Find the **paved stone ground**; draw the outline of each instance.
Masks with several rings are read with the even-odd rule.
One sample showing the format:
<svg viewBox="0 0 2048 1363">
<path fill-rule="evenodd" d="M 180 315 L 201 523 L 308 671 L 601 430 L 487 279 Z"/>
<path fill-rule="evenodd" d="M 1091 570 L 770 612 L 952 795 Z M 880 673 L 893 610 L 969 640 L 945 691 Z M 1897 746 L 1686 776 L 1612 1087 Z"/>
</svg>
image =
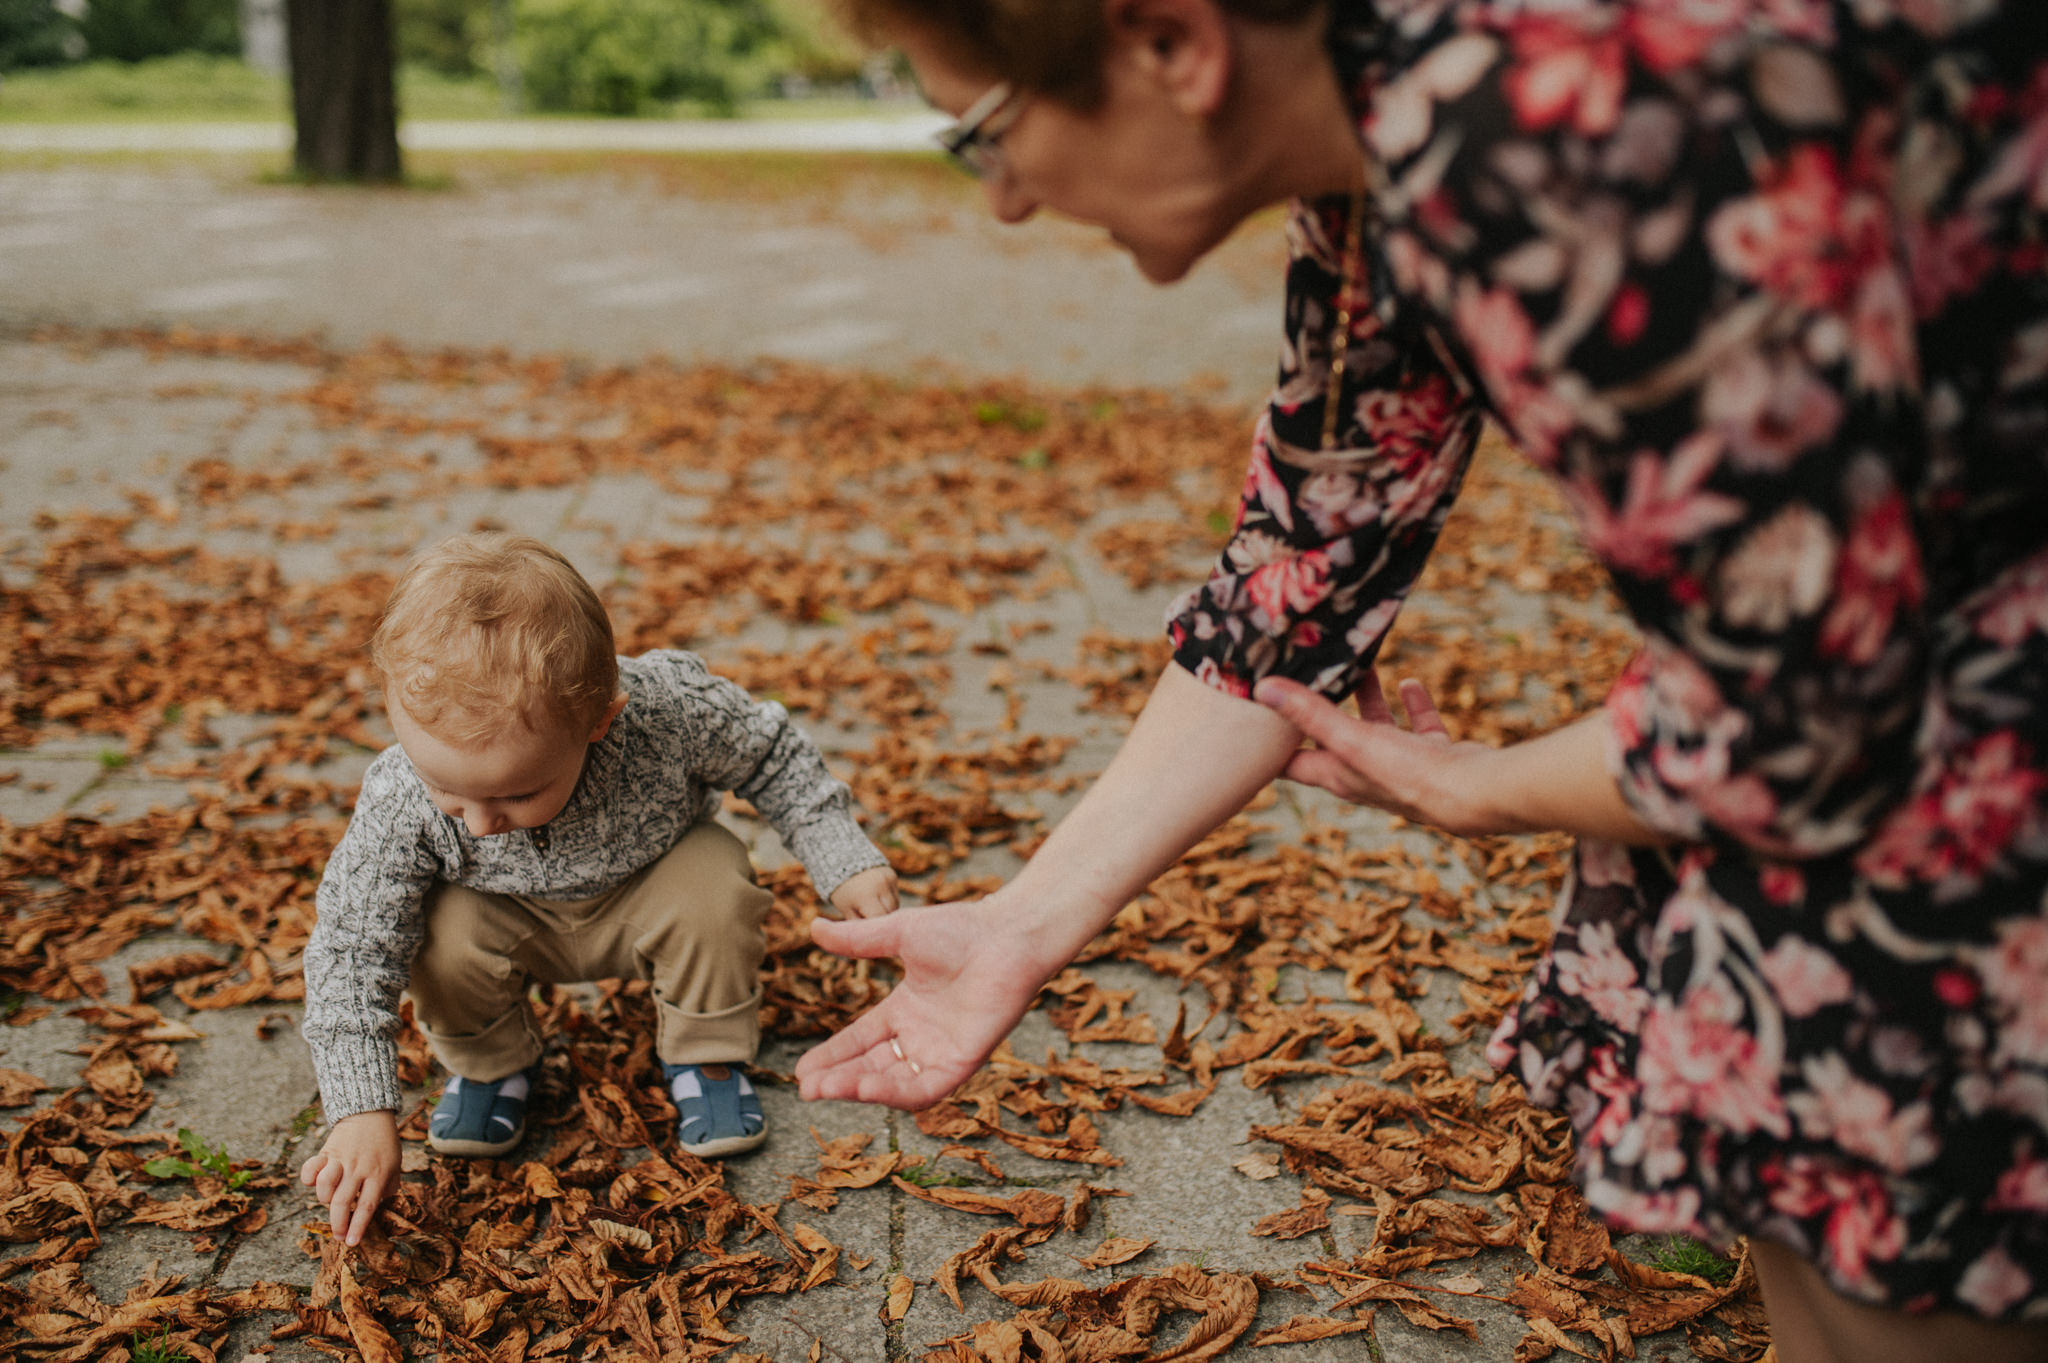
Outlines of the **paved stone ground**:
<svg viewBox="0 0 2048 1363">
<path fill-rule="evenodd" d="M 782 354 L 923 375 L 926 357 L 1058 383 L 1183 383 L 1202 373 L 1227 396 L 1254 393 L 1271 366 L 1267 328 L 1277 317 L 1274 225 L 1262 224 L 1181 289 L 1157 292 L 1077 228 L 1000 235 L 960 192 L 884 180 L 821 204 L 790 194 L 692 198 L 643 177 L 481 174 L 446 194 L 314 193 L 255 185 L 215 165 L 0 170 L 0 578 L 17 571 L 38 546 L 37 513 L 131 509 L 133 491 L 177 501 L 179 470 L 206 452 L 254 465 L 285 449 L 298 458 L 348 440 L 301 405 L 261 401 L 308 382 L 297 365 L 78 349 L 28 338 L 29 324 L 187 323 L 276 334 L 318 329 L 344 345 L 388 332 L 413 345 L 494 345 L 622 359 L 662 350 L 682 358 Z M 1250 1237 L 1256 1218 L 1296 1206 L 1301 1186 L 1291 1175 L 1257 1183 L 1230 1172 L 1252 1125 L 1276 1120 L 1308 1086 L 1253 1092 L 1230 1080 L 1189 1120 L 1128 1109 L 1103 1117 L 1104 1143 L 1126 1162 L 1096 1178 L 1133 1193 L 1103 1206 L 1087 1237 L 1058 1236 L 1005 1274 L 1012 1282 L 1077 1271 L 1071 1261 L 1109 1234 L 1158 1239 L 1151 1263 L 1189 1259 L 1288 1276 L 1307 1258 L 1349 1255 L 1371 1240 L 1372 1218 L 1340 1216 L 1318 1242 Z M 265 523 L 338 518 L 333 537 L 281 543 L 266 528 L 208 533 L 211 548 L 272 553 L 288 581 L 316 582 L 397 557 L 481 517 L 558 542 L 598 581 L 617 568 L 622 542 L 688 532 L 656 489 L 629 479 L 421 500 L 394 478 L 395 503 L 367 509 L 361 485 L 315 485 L 266 502 Z M 871 1267 L 842 1270 L 837 1288 L 747 1305 L 738 1323 L 773 1358 L 896 1359 L 1009 1308 L 972 1286 L 965 1319 L 928 1289 L 895 1333 L 877 1315 L 893 1270 L 922 1282 L 987 1226 L 890 1192 L 851 1196 L 816 1224 Z M 230 1151 L 293 1169 L 321 1138 L 309 1061 L 293 1031 L 258 1040 L 256 1008 L 189 1016 L 207 1039 L 187 1046 L 148 1123 L 191 1126 Z M 299 1227 L 320 1210 L 298 1189 L 272 1196 L 269 1226 L 200 1256 L 183 1233 L 122 1227 L 89 1262 L 95 1288 L 115 1301 L 152 1266 L 230 1288 L 265 1279 L 308 1284 L 315 1265 L 298 1249 Z M 148 774 L 162 751 L 120 768 L 102 762 L 103 742 L 59 731 L 33 750 L 0 752 L 0 817 L 21 824 L 66 809 L 114 819 L 187 799 L 183 786 Z M 982 619 L 942 618 L 966 642 L 1019 619 L 1050 622 L 1021 655 L 1069 667 L 1085 629 L 1150 634 L 1171 588 L 1135 592 L 1087 555 L 1084 536 L 1067 545 L 1076 581 L 1054 598 L 992 605 Z M 769 1201 L 817 1163 L 809 1136 L 864 1132 L 918 1154 L 937 1148 L 904 1116 L 852 1104 L 802 1106 L 788 1087 L 764 1090 L 777 1139 L 731 1175 L 743 1199 Z M 1307 1360 L 1508 1358 L 1524 1327 L 1503 1307 L 1477 1297 L 1455 1305 L 1480 1320 L 1480 1342 L 1421 1332 L 1383 1311 L 1376 1339 L 1293 1346 L 1275 1356 Z M 63 1086 L 77 1081 L 87 1028 L 62 1010 L 26 1028 L 0 1029 L 0 1062 Z M 1116 726 L 1077 710 L 1073 688 L 1050 682 L 1032 691 L 1022 728 L 1080 738 L 1064 770 L 1097 770 L 1115 744 Z M 1002 703 L 986 687 L 990 663 L 961 645 L 948 704 L 956 734 L 993 724 Z M 1290 788 L 1265 816 L 1282 839 L 1310 820 L 1339 823 L 1359 838 L 1392 836 L 1381 821 Z M 1093 967 L 1108 987 L 1133 989 L 1165 1033 L 1181 1000 L 1167 983 L 1130 966 Z M 157 935 L 103 966 L 112 981 L 134 962 L 209 944 Z M 1074 1170 L 1003 1152 L 1009 1174 L 1070 1187 Z M 1014 1041 L 1027 1057 L 1067 1044 L 1035 1014 Z M 1504 1290 L 1513 1261 L 1505 1254 L 1472 1261 L 1488 1293 Z M 1341 994 L 1340 982 L 1289 972 L 1282 995 Z M 816 733 L 834 759 L 869 736 L 827 727 Z M 801 644 L 816 634 L 777 626 L 750 633 L 749 642 Z M 137 543 L 190 541 L 190 523 L 138 530 Z M 1682 1338 L 1643 1340 L 1639 1358 L 1684 1358 Z M 254 718 L 226 716 L 214 726 L 231 746 L 254 733 Z M 337 756 L 319 774 L 351 781 L 369 754 Z M 254 1325 L 232 1338 L 225 1360 L 268 1345 Z M 770 833 L 742 825 L 764 864 L 782 857 Z M 1448 982 L 1426 1001 L 1431 1018 L 1456 1009 Z M 786 1073 L 799 1050 L 779 1043 L 762 1059 Z M 1135 1063 L 1129 1047 L 1093 1046 L 1103 1063 Z M 1312 1305 L 1269 1304 L 1262 1328 Z M 291 1361 L 318 1355 L 289 1342 L 267 1356 Z M 1479 1066 L 1469 1046 L 1454 1059 L 1460 1073 Z M 966 870 L 1006 870 L 1006 852 Z M 1067 801 L 1038 797 L 1049 816 Z"/>
</svg>

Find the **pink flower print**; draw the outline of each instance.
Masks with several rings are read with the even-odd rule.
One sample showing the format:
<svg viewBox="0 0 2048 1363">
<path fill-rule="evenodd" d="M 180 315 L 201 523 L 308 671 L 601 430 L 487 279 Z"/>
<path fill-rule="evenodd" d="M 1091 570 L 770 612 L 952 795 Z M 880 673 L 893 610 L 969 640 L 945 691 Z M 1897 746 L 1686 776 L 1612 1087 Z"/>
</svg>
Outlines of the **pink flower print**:
<svg viewBox="0 0 2048 1363">
<path fill-rule="evenodd" d="M 1657 1193 L 1642 1193 L 1610 1183 L 1597 1183 L 1587 1188 L 1587 1204 L 1604 1218 L 1629 1231 L 1646 1234 L 1681 1233 L 1697 1236 L 1705 1234 L 1699 1218 L 1701 1200 L 1699 1192 L 1692 1188 L 1679 1188 Z"/>
<path fill-rule="evenodd" d="M 1313 550 L 1263 566 L 1252 573 L 1247 583 L 1247 591 L 1252 601 L 1269 622 L 1280 622 L 1311 610 L 1326 597 L 1331 589 L 1329 555 L 1323 551 Z"/>
<path fill-rule="evenodd" d="M 1747 348 L 1716 367 L 1702 390 L 1701 411 L 1704 422 L 1725 437 L 1729 463 L 1744 472 L 1775 473 L 1789 468 L 1801 453 L 1826 446 L 1836 435 L 1844 408 L 1839 395 L 1795 355 L 1766 355 Z"/>
<path fill-rule="evenodd" d="M 1264 531 L 1239 531 L 1225 548 L 1224 557 L 1232 572 L 1249 573 L 1265 566 L 1283 562 L 1295 553 L 1285 540 Z"/>
<path fill-rule="evenodd" d="M 1678 1007 L 1660 999 L 1650 1010 L 1641 1029 L 1638 1074 L 1643 1085 L 1645 1109 L 1663 1114 L 1690 1114 L 1738 1135 L 1760 1130 L 1784 1137 L 1790 1129 L 1778 1087 L 1777 1057 L 1765 1054 L 1755 1035 L 1742 1026 L 1742 1007 L 1731 986 L 1717 976 L 1689 992 Z"/>
<path fill-rule="evenodd" d="M 1975 955 L 1973 962 L 1989 998 L 2001 1018 L 1994 1060 L 2037 1067 L 2048 1064 L 2048 990 L 2042 987 L 2048 976 L 2048 920 L 2038 916 L 2001 922 L 1997 944 Z"/>
<path fill-rule="evenodd" d="M 1503 398 L 1518 390 L 1535 354 L 1535 329 L 1517 298 L 1507 290 L 1467 288 L 1459 293 L 1454 320 L 1485 385 Z"/>
<path fill-rule="evenodd" d="M 1581 884 L 1592 887 L 1634 884 L 1636 875 L 1625 844 L 1592 838 L 1581 838 L 1577 845 L 1576 871 Z"/>
<path fill-rule="evenodd" d="M 1804 504 L 1793 503 L 1749 534 L 1722 563 L 1718 585 L 1722 615 L 1733 625 L 1773 633 L 1782 631 L 1791 621 L 1811 615 L 1824 603 L 1834 577 L 1836 549 L 1834 533 L 1825 519 Z"/>
<path fill-rule="evenodd" d="M 1952 755 L 1930 789 L 1921 791 L 1894 809 L 1859 855 L 1857 870 L 1877 885 L 1896 888 L 1910 882 L 1975 884 L 2002 856 L 2029 820 L 2039 821 L 2038 801 L 2048 779 L 2036 766 L 2027 745 L 2010 730 L 1986 735 L 1965 751 Z M 2030 1052 L 2048 1062 L 2048 992 L 2043 992 L 2041 1048 Z"/>
<path fill-rule="evenodd" d="M 2013 1165 L 2000 1174 L 1989 1208 L 1996 1210 L 2048 1213 L 2048 1161 L 2035 1157 L 2029 1142 L 2023 1140 L 2015 1146 Z"/>
<path fill-rule="evenodd" d="M 1357 417 L 1369 436 L 1381 467 L 1388 467 L 1405 476 L 1436 456 L 1459 410 L 1456 395 L 1448 376 L 1433 374 L 1421 381 L 1401 389 L 1376 389 L 1361 399 Z"/>
<path fill-rule="evenodd" d="M 1582 136 L 1595 137 L 1611 132 L 1618 121 L 1627 80 L 1628 51 L 1624 32 L 1612 25 L 1536 14 L 1517 17 L 1506 27 L 1514 58 L 1501 83 L 1519 125 L 1530 132 L 1566 124 Z"/>
<path fill-rule="evenodd" d="M 1824 1252 L 1843 1276 L 1857 1282 L 1863 1279 L 1872 1260 L 1889 1261 L 1904 1249 L 1904 1224 L 1894 1213 L 1889 1195 L 1880 1176 L 1873 1171 L 1833 1169 L 1810 1155 L 1797 1155 L 1782 1163 L 1767 1164 L 1763 1171 L 1773 1208 L 1801 1219 L 1827 1210 L 1823 1239 Z"/>
<path fill-rule="evenodd" d="M 1718 264 L 1731 274 L 1810 310 L 1842 311 L 1856 295 L 1865 277 L 1891 262 L 1891 219 L 1882 197 L 1869 189 L 1849 186 L 1834 150 L 1811 143 L 1794 146 L 1782 163 L 1760 174 L 1756 193 L 1720 207 L 1706 225 L 1706 241 Z"/>
<path fill-rule="evenodd" d="M 1906 284 L 1897 268 L 1888 264 L 1865 273 L 1853 300 L 1850 337 L 1851 377 L 1856 388 L 1866 392 L 1918 388 L 1918 359 L 1912 311 Z"/>
<path fill-rule="evenodd" d="M 1326 539 L 1332 539 L 1373 521 L 1381 514 L 1382 508 L 1371 488 L 1357 475 L 1340 469 L 1324 469 L 1311 474 L 1303 483 L 1296 498 L 1296 506 L 1305 513 L 1319 535 Z"/>
<path fill-rule="evenodd" d="M 1927 1104 L 1917 1102 L 1895 1111 L 1891 1099 L 1881 1087 L 1856 1077 L 1839 1054 L 1830 1053 L 1804 1061 L 1801 1072 L 1807 1088 L 1790 1096 L 1788 1103 L 1797 1117 L 1802 1134 L 1817 1141 L 1830 1141 L 1847 1153 L 1863 1158 L 1893 1173 L 1903 1173 L 1927 1164 L 1940 1152 Z"/>
<path fill-rule="evenodd" d="M 1994 1245 L 1965 1270 L 1956 1288 L 1957 1298 L 1988 1317 L 1997 1318 L 2029 1296 L 2033 1289 L 2033 1279 L 2001 1248 Z"/>
<path fill-rule="evenodd" d="M 1580 1144 L 1598 1148 L 1608 1148 L 1625 1138 L 1636 1118 L 1635 1102 L 1639 1086 L 1631 1075 L 1620 1066 L 1614 1045 L 1597 1047 L 1589 1058 L 1585 1078 L 1588 1093 L 1599 1101 L 1599 1112 L 1586 1123 L 1574 1123 L 1580 1128 Z"/>
<path fill-rule="evenodd" d="M 1629 11 L 1628 31 L 1633 49 L 1649 68 L 1663 74 L 1696 64 L 1718 40 L 1739 31 L 1749 18 L 1750 0 L 1646 0 Z"/>
<path fill-rule="evenodd" d="M 1974 292 L 1997 261 L 1997 254 L 1985 239 L 1986 222 L 1979 214 L 1965 212 L 1944 219 L 1911 219 L 1905 225 L 1906 251 L 1915 317 L 1924 320 L 1937 315 L 1950 299 Z"/>
<path fill-rule="evenodd" d="M 1853 996 L 1852 980 L 1832 955 L 1799 938 L 1787 935 L 1759 959 L 1760 970 L 1784 1011 L 1791 1016 L 1801 1018 L 1809 1016 L 1824 1007 L 1849 1002 Z"/>
<path fill-rule="evenodd" d="M 1233 670 L 1227 670 L 1210 657 L 1204 657 L 1198 662 L 1195 674 L 1196 678 L 1211 689 L 1239 698 L 1249 698 L 1251 691 L 1251 682 Z"/>
<path fill-rule="evenodd" d="M 1641 986 L 1637 968 L 1618 947 L 1612 924 L 1603 922 L 1587 925 L 1578 932 L 1574 949 L 1560 947 L 1552 952 L 1557 986 L 1565 992 L 1582 998 L 1601 1019 L 1628 1033 L 1637 1030 L 1648 1005 L 1648 997 Z"/>
<path fill-rule="evenodd" d="M 1759 872 L 1759 885 L 1766 898 L 1773 904 L 1783 907 L 1792 906 L 1803 900 L 1806 892 L 1805 875 L 1797 866 L 1779 863 L 1765 865 Z"/>
<path fill-rule="evenodd" d="M 1266 512 L 1284 529 L 1292 530 L 1291 500 L 1273 468 L 1270 427 L 1262 421 L 1248 466 L 1238 516 L 1238 524 L 1242 524 L 1247 514 L 1255 509 Z"/>
<path fill-rule="evenodd" d="M 1590 548 L 1612 567 L 1646 578 L 1667 577 L 1677 569 L 1675 549 L 1715 529 L 1739 520 L 1745 511 L 1742 501 L 1701 489 L 1719 462 L 1723 443 L 1717 435 L 1702 433 L 1689 437 L 1665 457 L 1647 449 L 1633 456 L 1621 505 L 1610 510 L 1596 488 L 1582 478 L 1566 487 L 1580 513 Z"/>
<path fill-rule="evenodd" d="M 1966 202 L 1973 208 L 1987 207 L 2017 195 L 2024 195 L 2034 210 L 2048 209 L 2048 99 L 2043 98 L 2044 89 L 2048 89 L 2048 70 L 2037 69 L 2025 104 L 2030 104 L 2023 132 L 2005 142 L 1998 159 L 1971 189 Z"/>
<path fill-rule="evenodd" d="M 1986 596 L 1973 606 L 1971 614 L 1977 635 L 2009 649 L 2016 647 L 2031 638 L 2048 633 L 2048 553 L 2035 555 L 2004 575 Z"/>
<path fill-rule="evenodd" d="M 1904 499 L 1892 490 L 1859 509 L 1838 560 L 1833 604 L 1823 621 L 1819 643 L 1822 652 L 1858 667 L 1875 662 L 1892 630 L 1897 612 L 1919 606 L 1926 590 L 1918 551 Z"/>
</svg>

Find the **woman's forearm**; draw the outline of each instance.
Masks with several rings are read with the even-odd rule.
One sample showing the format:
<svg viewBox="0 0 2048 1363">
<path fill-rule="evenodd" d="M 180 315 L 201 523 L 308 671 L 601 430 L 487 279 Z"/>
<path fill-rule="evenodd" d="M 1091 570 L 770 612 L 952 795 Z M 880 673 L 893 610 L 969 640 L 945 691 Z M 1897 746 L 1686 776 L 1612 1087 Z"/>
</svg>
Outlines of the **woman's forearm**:
<svg viewBox="0 0 2048 1363">
<path fill-rule="evenodd" d="M 1670 838 L 1642 821 L 1624 801 L 1607 763 L 1608 715 L 1600 709 L 1563 728 L 1499 750 L 1487 769 L 1483 799 L 1493 831 L 1504 833 L 1554 831 L 1634 845 L 1656 845 Z"/>
<path fill-rule="evenodd" d="M 1240 808 L 1280 772 L 1299 743 L 1298 730 L 1265 707 L 1215 691 L 1176 664 L 1168 666 L 1111 764 L 1002 893 L 1028 939 L 1033 961 L 1051 971 L 1072 958 L 1119 910 L 1190 847 Z"/>
</svg>

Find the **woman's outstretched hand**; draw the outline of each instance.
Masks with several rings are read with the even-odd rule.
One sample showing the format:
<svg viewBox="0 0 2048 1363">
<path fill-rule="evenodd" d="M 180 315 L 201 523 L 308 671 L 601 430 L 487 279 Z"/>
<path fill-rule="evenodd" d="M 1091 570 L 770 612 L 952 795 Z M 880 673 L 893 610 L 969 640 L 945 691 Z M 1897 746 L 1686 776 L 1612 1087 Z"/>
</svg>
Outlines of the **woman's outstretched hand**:
<svg viewBox="0 0 2048 1363">
<path fill-rule="evenodd" d="M 1498 751 L 1476 743 L 1452 741 L 1426 688 L 1413 679 L 1400 682 L 1399 693 L 1409 721 L 1406 728 L 1396 720 L 1382 692 L 1376 671 L 1368 671 L 1356 692 L 1360 712 L 1354 716 L 1300 683 L 1274 677 L 1260 681 L 1254 697 L 1290 722 L 1317 745 L 1294 753 L 1282 774 L 1289 779 L 1323 788 L 1350 802 L 1370 806 L 1453 833 L 1472 835 L 1508 831 L 1486 812 L 1487 785 L 1482 772 Z"/>
<path fill-rule="evenodd" d="M 909 906 L 883 918 L 837 921 L 820 919 L 813 925 L 814 940 L 825 949 L 853 958 L 898 958 L 904 975 L 884 1001 L 803 1056 L 796 1069 L 802 1097 L 883 1103 L 901 1109 L 921 1109 L 941 1100 L 972 1073 L 1025 1013 L 1043 980 L 1021 956 L 987 900 L 920 908 Z"/>
</svg>

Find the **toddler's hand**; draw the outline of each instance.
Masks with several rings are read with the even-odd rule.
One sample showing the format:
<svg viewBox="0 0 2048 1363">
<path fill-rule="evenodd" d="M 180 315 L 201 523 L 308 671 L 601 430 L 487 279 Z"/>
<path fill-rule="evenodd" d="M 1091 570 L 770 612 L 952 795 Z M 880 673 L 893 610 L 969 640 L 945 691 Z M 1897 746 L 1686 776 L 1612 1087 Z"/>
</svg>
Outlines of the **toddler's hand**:
<svg viewBox="0 0 2048 1363">
<path fill-rule="evenodd" d="M 897 875 L 891 867 L 881 866 L 858 873 L 841 884 L 831 896 L 832 905 L 842 914 L 853 917 L 870 918 L 884 916 L 896 911 L 899 906 Z"/>
<path fill-rule="evenodd" d="M 314 1188 L 319 1201 L 330 1208 L 333 1232 L 351 1246 L 360 1244 L 383 1197 L 395 1186 L 401 1160 L 395 1112 L 379 1110 L 354 1114 L 336 1123 L 322 1149 L 302 1165 L 301 1182 Z"/>
</svg>

